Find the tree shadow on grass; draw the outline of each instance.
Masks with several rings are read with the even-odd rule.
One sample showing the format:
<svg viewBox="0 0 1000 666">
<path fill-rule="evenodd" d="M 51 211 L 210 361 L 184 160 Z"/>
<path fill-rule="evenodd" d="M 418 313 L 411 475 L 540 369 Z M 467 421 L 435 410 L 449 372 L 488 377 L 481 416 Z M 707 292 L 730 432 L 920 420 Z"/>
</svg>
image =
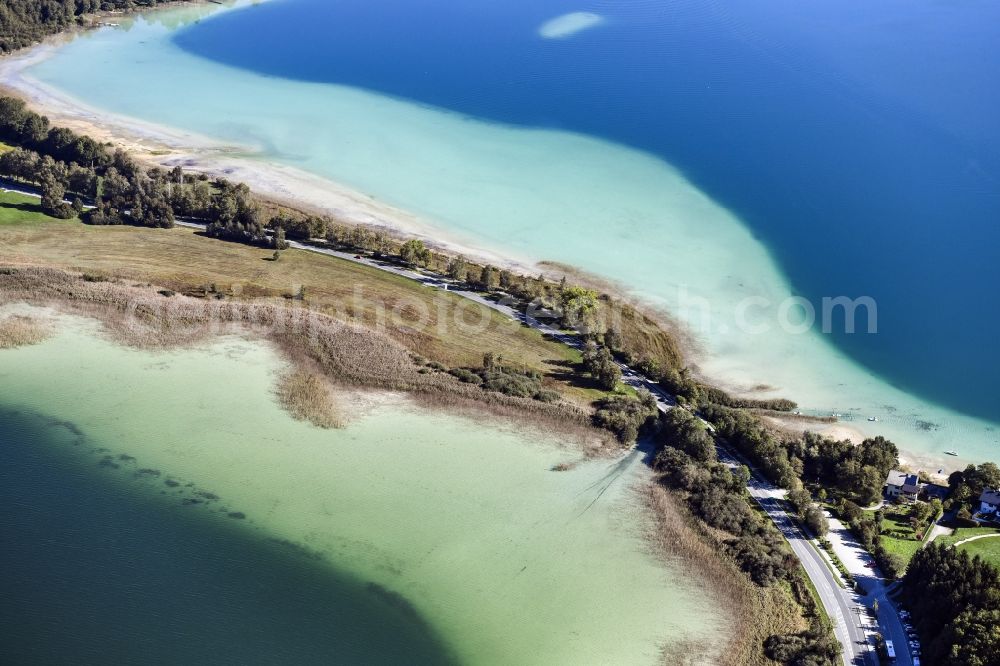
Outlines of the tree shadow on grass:
<svg viewBox="0 0 1000 666">
<path fill-rule="evenodd" d="M 0 202 L 0 208 L 4 209 L 15 210 L 28 213 L 32 213 L 43 214 L 40 204 L 3 202 Z"/>
<path fill-rule="evenodd" d="M 556 368 L 547 374 L 554 379 L 565 382 L 574 387 L 579 388 L 601 390 L 601 388 L 596 380 L 585 373 L 581 364 L 561 359 L 546 359 L 546 363 Z"/>
</svg>

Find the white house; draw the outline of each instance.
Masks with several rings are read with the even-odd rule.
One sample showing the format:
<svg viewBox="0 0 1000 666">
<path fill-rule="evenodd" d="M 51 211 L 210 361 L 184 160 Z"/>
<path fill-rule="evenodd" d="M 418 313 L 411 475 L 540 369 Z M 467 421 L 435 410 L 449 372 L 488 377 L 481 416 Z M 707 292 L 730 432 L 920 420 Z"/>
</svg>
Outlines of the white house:
<svg viewBox="0 0 1000 666">
<path fill-rule="evenodd" d="M 917 474 L 911 474 L 897 470 L 893 470 L 888 473 L 885 484 L 885 496 L 889 499 L 901 498 L 911 501 L 916 501 L 920 490 L 920 484 Z"/>
<path fill-rule="evenodd" d="M 985 489 L 979 498 L 980 504 L 979 512 L 984 514 L 989 513 L 1000 513 L 1000 489 L 995 490 Z"/>
</svg>

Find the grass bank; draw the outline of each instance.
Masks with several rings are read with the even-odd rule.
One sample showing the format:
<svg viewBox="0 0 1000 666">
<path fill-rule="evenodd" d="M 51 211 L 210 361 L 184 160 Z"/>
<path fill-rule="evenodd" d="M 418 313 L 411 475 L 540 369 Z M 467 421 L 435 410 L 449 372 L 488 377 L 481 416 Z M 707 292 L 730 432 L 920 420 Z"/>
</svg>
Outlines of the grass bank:
<svg viewBox="0 0 1000 666">
<path fill-rule="evenodd" d="M 43 224 L 53 224 L 68 225 L 79 220 L 57 220 L 42 213 L 39 203 L 39 199 L 14 192 L 0 191 L 0 235 L 12 227 L 32 227 Z M 5 242 L 2 246 L 5 254 L 12 250 Z M 0 143 L 0 153 L 5 152 L 4 148 L 5 144 Z"/>
<path fill-rule="evenodd" d="M 479 367 L 486 352 L 499 353 L 511 366 L 540 373 L 546 388 L 556 390 L 574 403 L 584 407 L 604 393 L 574 379 L 571 369 L 580 361 L 579 353 L 490 309 L 448 292 L 433 290 L 401 277 L 333 257 L 297 250 L 286 250 L 279 261 L 270 261 L 273 251 L 203 237 L 188 227 L 166 230 L 129 227 L 91 227 L 70 221 L 57 221 L 41 214 L 35 199 L 5 192 L 0 197 L 0 259 L 9 264 L 41 265 L 128 281 L 155 284 L 178 293 L 220 293 L 230 300 L 249 302 L 266 299 L 285 301 L 292 296 L 305 294 L 300 304 L 337 320 L 378 329 L 419 356 L 449 367 Z"/>
</svg>

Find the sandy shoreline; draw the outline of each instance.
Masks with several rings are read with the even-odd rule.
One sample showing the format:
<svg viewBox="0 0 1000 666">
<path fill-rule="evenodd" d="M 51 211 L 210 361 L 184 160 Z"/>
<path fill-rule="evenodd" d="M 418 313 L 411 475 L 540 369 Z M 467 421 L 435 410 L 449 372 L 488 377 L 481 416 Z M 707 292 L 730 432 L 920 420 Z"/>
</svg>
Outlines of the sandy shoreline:
<svg viewBox="0 0 1000 666">
<path fill-rule="evenodd" d="M 486 263 L 526 274 L 537 274 L 541 270 L 537 262 L 524 258 L 515 259 L 475 247 L 446 236 L 440 228 L 418 216 L 335 182 L 289 166 L 264 161 L 257 147 L 222 143 L 210 138 L 94 108 L 31 77 L 26 70 L 54 55 L 66 35 L 57 35 L 27 50 L 0 58 L 0 93 L 23 99 L 32 110 L 48 117 L 52 123 L 123 149 L 143 164 L 167 169 L 179 166 L 191 171 L 245 183 L 258 195 L 277 204 L 309 213 L 329 216 L 341 223 L 379 227 L 393 234 L 419 238 L 430 246 L 450 254 L 461 254 L 474 261 Z"/>
</svg>

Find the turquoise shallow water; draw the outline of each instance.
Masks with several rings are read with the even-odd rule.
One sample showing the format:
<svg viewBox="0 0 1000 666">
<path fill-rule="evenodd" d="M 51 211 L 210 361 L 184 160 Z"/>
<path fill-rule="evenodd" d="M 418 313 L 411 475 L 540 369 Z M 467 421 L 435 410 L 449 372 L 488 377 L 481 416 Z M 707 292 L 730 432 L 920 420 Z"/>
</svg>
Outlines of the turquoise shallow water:
<svg viewBox="0 0 1000 666">
<path fill-rule="evenodd" d="M 981 117 L 982 103 L 964 97 L 962 123 L 907 82 L 914 68 L 884 28 L 900 6 L 885 7 L 884 21 L 790 13 L 800 31 L 793 40 L 754 29 L 779 3 L 752 20 L 739 11 L 715 13 L 684 3 L 643 23 L 648 6 L 590 7 L 607 21 L 555 44 L 538 36 L 536 22 L 569 8 L 558 2 L 489 10 L 446 2 L 391 5 L 388 20 L 373 23 L 368 13 L 385 6 L 288 0 L 228 13 L 180 28 L 195 14 L 187 10 L 79 39 L 30 71 L 30 75 L 95 107 L 252 148 L 257 159 L 274 161 L 329 178 L 420 215 L 439 234 L 475 247 L 529 259 L 562 261 L 615 280 L 632 294 L 669 311 L 690 326 L 705 352 L 697 361 L 703 373 L 741 388 L 767 385 L 766 395 L 792 396 L 808 414 L 839 414 L 858 431 L 888 435 L 930 465 L 950 448 L 973 460 L 997 457 L 997 393 L 989 387 L 997 359 L 988 341 L 995 271 L 992 217 L 992 161 L 943 146 L 991 145 L 993 125 Z M 802 294 L 815 306 L 820 296 L 875 296 L 880 306 L 878 335 L 829 336 L 816 327 L 798 334 L 778 326 L 784 302 Z M 967 35 L 968 54 L 950 43 L 941 67 L 926 75 L 940 84 L 954 70 L 976 84 L 965 59 L 990 53 L 979 22 L 927 11 L 915 20 L 914 39 L 939 40 L 934 23 Z M 891 87 L 834 44 L 826 19 L 867 49 L 884 48 Z M 600 105 L 594 89 L 633 110 L 676 102 L 651 133 L 644 116 L 615 128 L 590 124 L 623 110 Z M 314 42 L 298 11 L 314 10 L 314 26 L 330 25 L 325 46 L 310 60 L 300 46 Z M 633 62 L 628 77 L 613 69 L 625 56 L 610 48 L 609 39 L 626 51 L 648 52 L 661 61 Z M 658 49 L 638 49 L 662 30 L 696 30 Z M 642 97 L 665 70 L 674 86 L 646 105 Z M 763 333 L 748 333 L 739 308 L 762 297 L 769 305 L 751 308 L 750 325 L 763 324 Z M 927 143 L 913 139 L 930 119 L 949 130 Z M 406 28 L 420 18 L 437 27 L 423 34 Z M 388 45 L 368 55 L 352 39 Z M 879 154 L 843 153 L 871 142 Z M 946 154 L 935 186 L 933 154 Z M 936 241 L 942 220 L 955 220 L 944 239 Z M 731 171 L 706 172 L 710 160 Z M 808 35 L 820 32 L 825 38 L 807 47 Z M 631 83 L 631 96 L 609 88 Z M 271 39 L 270 49 L 243 48 Z M 447 53 L 469 53 L 465 62 Z"/>
<path fill-rule="evenodd" d="M 566 664 L 657 663 L 661 648 L 684 638 L 714 645 L 726 632 L 718 607 L 696 578 L 654 557 L 644 537 L 651 521 L 632 490 L 646 472 L 638 457 L 588 461 L 547 434 L 490 427 L 462 418 L 419 410 L 398 396 L 342 396 L 342 410 L 355 418 L 344 430 L 325 431 L 293 420 L 278 407 L 271 390 L 284 365 L 269 348 L 231 337 L 191 350 L 155 353 L 120 348 L 100 338 L 90 322 L 62 317 L 57 336 L 37 346 L 0 351 L 0 532 L 3 538 L 0 621 L 0 663 L 379 663 Z M 579 462 L 570 472 L 553 472 L 553 465 Z"/>
</svg>

